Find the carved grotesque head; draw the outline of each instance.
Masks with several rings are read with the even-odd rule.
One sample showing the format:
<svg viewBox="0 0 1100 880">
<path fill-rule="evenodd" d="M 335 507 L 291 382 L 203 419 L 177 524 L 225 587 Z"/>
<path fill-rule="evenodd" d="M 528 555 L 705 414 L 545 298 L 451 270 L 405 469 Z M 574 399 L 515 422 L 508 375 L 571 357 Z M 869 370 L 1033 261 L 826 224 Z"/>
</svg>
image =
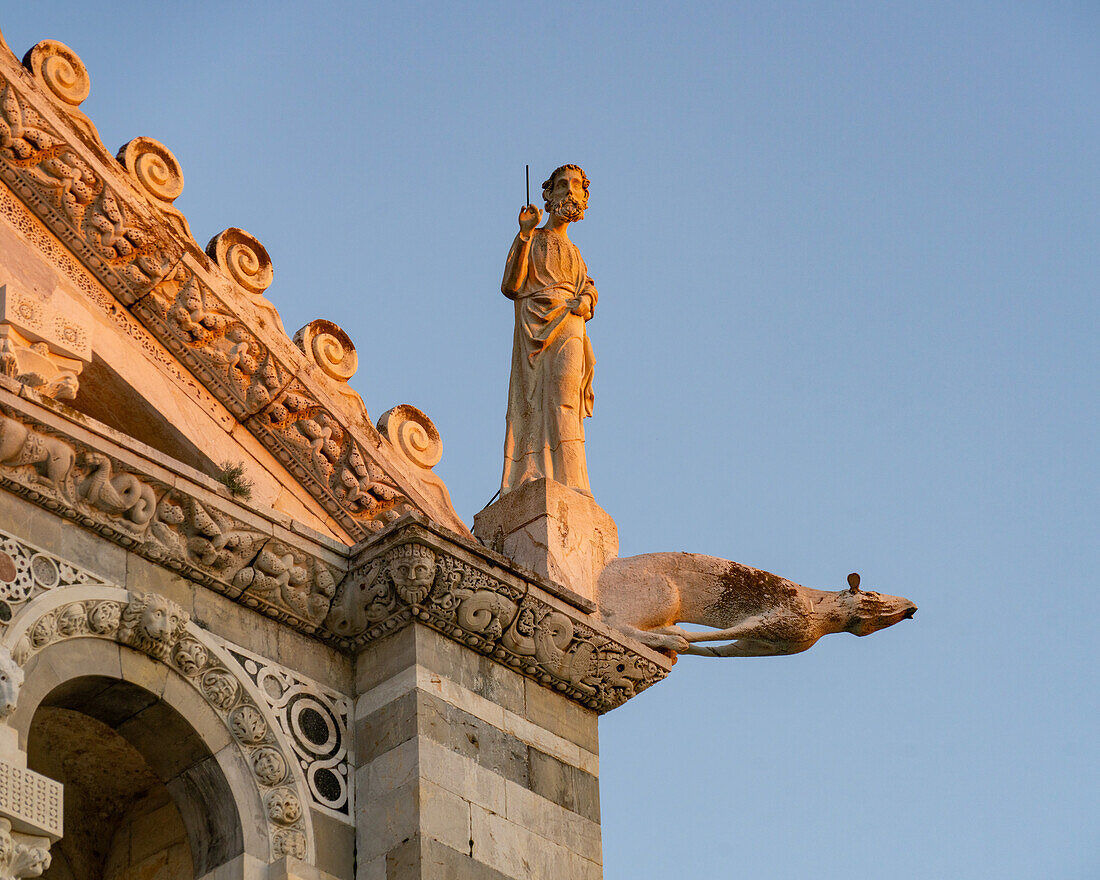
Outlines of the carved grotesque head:
<svg viewBox="0 0 1100 880">
<path fill-rule="evenodd" d="M 575 222 L 583 219 L 588 202 L 589 181 L 583 170 L 578 166 L 571 163 L 558 167 L 543 184 L 543 197 L 547 212 L 569 222 Z"/>
<path fill-rule="evenodd" d="M 276 789 L 267 796 L 267 805 L 269 818 L 278 823 L 288 825 L 297 822 L 302 812 L 301 804 L 296 795 L 288 789 Z"/>
<path fill-rule="evenodd" d="M 236 700 L 238 689 L 237 683 L 226 671 L 214 670 L 203 675 L 201 686 L 203 692 L 209 701 L 223 710 L 228 710 Z"/>
<path fill-rule="evenodd" d="M 63 609 L 57 620 L 57 629 L 59 634 L 68 637 L 76 635 L 83 631 L 86 626 L 86 609 L 82 603 L 75 603 Z"/>
<path fill-rule="evenodd" d="M 163 596 L 152 593 L 132 593 L 128 605 L 122 613 L 118 633 L 119 641 L 167 662 L 171 650 L 182 634 L 190 617 L 180 606 Z"/>
<path fill-rule="evenodd" d="M 8 647 L 0 646 L 0 719 L 5 719 L 15 710 L 19 692 L 24 680 L 24 674 L 22 669 L 15 661 Z"/>
<path fill-rule="evenodd" d="M 287 765 L 282 755 L 275 748 L 265 747 L 253 752 L 253 770 L 262 784 L 270 786 L 276 785 L 284 780 L 287 774 Z"/>
<path fill-rule="evenodd" d="M 398 546 L 390 553 L 389 562 L 390 574 L 398 595 L 405 601 L 411 604 L 416 604 L 428 596 L 435 578 L 436 568 L 435 553 L 429 548 L 419 544 L 412 543 Z"/>
</svg>

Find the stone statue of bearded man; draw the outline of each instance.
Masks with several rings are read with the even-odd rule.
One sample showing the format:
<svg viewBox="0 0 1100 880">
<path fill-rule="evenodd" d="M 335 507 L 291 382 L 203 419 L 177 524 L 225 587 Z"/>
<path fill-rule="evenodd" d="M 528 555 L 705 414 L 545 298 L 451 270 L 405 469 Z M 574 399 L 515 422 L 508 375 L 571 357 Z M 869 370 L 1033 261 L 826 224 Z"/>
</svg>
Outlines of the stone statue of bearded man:
<svg viewBox="0 0 1100 880">
<path fill-rule="evenodd" d="M 599 296 L 577 247 L 568 239 L 568 225 L 583 218 L 587 205 L 589 182 L 580 166 L 569 164 L 557 168 L 542 186 L 548 221 L 538 228 L 543 213 L 533 204 L 524 206 L 519 215 L 519 231 L 508 255 L 501 288 L 503 295 L 515 301 L 515 328 L 508 402 L 502 496 L 526 482 L 544 477 L 591 496 L 585 456 L 583 419 L 592 415 L 593 400 L 592 381 L 594 358 L 585 325 L 592 316 Z"/>
</svg>

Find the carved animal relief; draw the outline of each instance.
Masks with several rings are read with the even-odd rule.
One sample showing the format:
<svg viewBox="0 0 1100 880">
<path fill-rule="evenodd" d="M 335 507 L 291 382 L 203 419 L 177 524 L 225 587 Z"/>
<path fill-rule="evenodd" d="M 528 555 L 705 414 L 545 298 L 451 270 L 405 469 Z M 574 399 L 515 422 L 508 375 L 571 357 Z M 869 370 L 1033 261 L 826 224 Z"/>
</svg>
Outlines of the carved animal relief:
<svg viewBox="0 0 1100 880">
<path fill-rule="evenodd" d="M 175 646 L 189 621 L 190 617 L 180 606 L 159 594 L 147 593 L 131 593 L 129 602 L 121 612 L 117 639 L 124 644 L 144 652 L 157 659 L 167 662 Z"/>
<path fill-rule="evenodd" d="M 79 108 L 90 87 L 87 71 L 71 48 L 46 40 L 28 53 L 26 64 L 41 92 L 24 80 L 0 76 L 0 177 L 120 302 L 129 309 L 278 459 L 354 538 L 364 538 L 408 511 L 423 510 L 460 532 L 465 530 L 417 440 L 411 447 L 402 439 L 381 437 L 370 423 L 360 397 L 346 385 L 357 364 L 355 349 L 345 333 L 330 322 L 311 322 L 297 337 L 298 349 L 285 335 L 277 312 L 263 294 L 273 280 L 272 260 L 261 243 L 242 229 L 228 228 L 214 237 L 203 251 L 193 239 L 184 216 L 172 205 L 183 189 L 183 171 L 170 149 L 149 137 L 134 138 L 112 156 Z M 58 396 L 75 394 L 79 362 L 60 361 L 64 351 L 50 349 L 48 371 L 37 341 L 0 338 L 0 370 Z M 34 106 L 43 101 L 60 110 L 78 134 L 53 125 Z M 438 436 L 425 417 L 420 419 L 427 435 Z"/>
</svg>

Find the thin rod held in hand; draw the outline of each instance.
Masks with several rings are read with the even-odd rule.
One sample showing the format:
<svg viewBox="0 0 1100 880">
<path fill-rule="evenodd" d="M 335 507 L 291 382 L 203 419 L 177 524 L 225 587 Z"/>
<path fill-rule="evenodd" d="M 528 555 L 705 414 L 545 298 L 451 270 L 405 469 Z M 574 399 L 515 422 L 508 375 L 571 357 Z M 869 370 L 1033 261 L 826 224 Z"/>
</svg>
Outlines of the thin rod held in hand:
<svg viewBox="0 0 1100 880">
<path fill-rule="evenodd" d="M 526 198 L 527 200 L 525 204 L 529 205 L 530 203 L 529 171 L 529 164 L 525 166 L 526 174 Z"/>
</svg>

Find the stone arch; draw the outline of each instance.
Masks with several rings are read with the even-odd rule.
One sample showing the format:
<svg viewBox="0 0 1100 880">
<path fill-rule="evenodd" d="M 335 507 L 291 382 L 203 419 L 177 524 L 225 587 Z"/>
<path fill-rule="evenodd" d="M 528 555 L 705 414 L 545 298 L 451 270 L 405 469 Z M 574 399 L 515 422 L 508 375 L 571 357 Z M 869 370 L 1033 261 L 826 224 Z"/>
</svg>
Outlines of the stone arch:
<svg viewBox="0 0 1100 880">
<path fill-rule="evenodd" d="M 221 776 L 232 782 L 227 786 L 241 830 L 241 855 L 266 864 L 285 855 L 312 862 L 315 856 L 307 790 L 300 769 L 260 694 L 219 644 L 191 621 L 182 609 L 161 595 L 130 592 L 114 586 L 79 586 L 42 594 L 26 605 L 2 637 L 27 675 L 12 721 L 25 748 L 34 711 L 47 699 L 62 700 L 66 687 L 78 694 L 104 680 L 126 683 L 155 696 L 189 725 L 217 762 Z M 223 848 L 214 850 L 216 858 L 228 854 Z"/>
<path fill-rule="evenodd" d="M 169 825 L 177 828 L 173 850 L 184 850 L 194 878 L 202 878 L 246 853 L 246 830 L 250 824 L 241 820 L 239 798 L 230 785 L 225 766 L 225 746 L 215 754 L 187 720 L 154 691 L 128 680 L 81 674 L 56 686 L 37 703 L 29 729 L 28 754 L 30 767 L 65 783 L 66 825 L 61 843 L 55 845 L 55 855 L 62 854 L 76 876 L 106 876 L 88 868 L 112 863 L 120 847 L 112 841 L 126 825 L 156 829 L 145 837 L 162 838 Z M 119 650 L 118 646 L 103 641 L 90 646 L 73 640 L 46 648 L 36 659 L 36 667 L 66 665 L 85 657 L 89 646 L 94 654 Z M 187 877 L 181 863 L 173 858 L 172 876 Z M 248 844 L 254 849 L 267 841 L 254 831 Z M 148 817 L 150 794 L 157 795 L 155 816 Z"/>
</svg>

